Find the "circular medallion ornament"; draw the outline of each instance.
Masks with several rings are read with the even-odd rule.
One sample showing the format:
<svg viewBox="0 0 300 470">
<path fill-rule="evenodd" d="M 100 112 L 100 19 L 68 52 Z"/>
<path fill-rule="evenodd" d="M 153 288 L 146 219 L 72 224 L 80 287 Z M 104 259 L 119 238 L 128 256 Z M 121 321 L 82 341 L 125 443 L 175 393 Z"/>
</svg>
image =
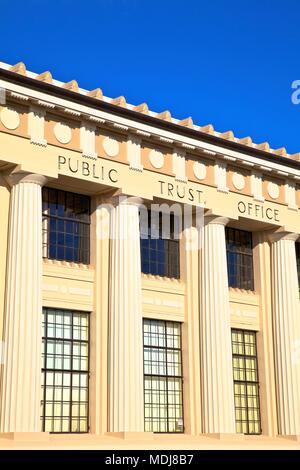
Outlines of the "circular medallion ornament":
<svg viewBox="0 0 300 470">
<path fill-rule="evenodd" d="M 0 119 L 3 125 L 8 129 L 13 130 L 17 128 L 20 124 L 20 117 L 18 113 L 14 110 L 6 107 L 1 110 L 0 115 Z"/>
<path fill-rule="evenodd" d="M 269 196 L 273 199 L 277 199 L 279 196 L 279 187 L 276 183 L 270 182 L 269 181 L 267 188 Z"/>
<path fill-rule="evenodd" d="M 119 142 L 115 139 L 111 137 L 108 136 L 104 138 L 103 143 L 103 147 L 105 152 L 108 156 L 113 157 L 117 156 L 119 152 Z"/>
<path fill-rule="evenodd" d="M 195 161 L 193 165 L 193 169 L 195 177 L 199 180 L 201 180 L 205 179 L 207 171 L 206 168 L 205 164 L 201 163 L 202 162 Z"/>
<path fill-rule="evenodd" d="M 153 167 L 158 169 L 163 167 L 164 163 L 164 156 L 160 151 L 153 149 L 152 149 L 149 154 L 149 158 L 150 162 Z"/>
<path fill-rule="evenodd" d="M 245 179 L 243 175 L 239 173 L 234 173 L 232 179 L 233 184 L 236 189 L 240 191 L 240 190 L 244 189 L 245 185 Z"/>
<path fill-rule="evenodd" d="M 70 128 L 70 127 L 65 124 L 61 123 L 57 123 L 54 127 L 54 133 L 56 138 L 60 143 L 65 144 L 69 143 L 72 137 L 72 132 Z"/>
</svg>

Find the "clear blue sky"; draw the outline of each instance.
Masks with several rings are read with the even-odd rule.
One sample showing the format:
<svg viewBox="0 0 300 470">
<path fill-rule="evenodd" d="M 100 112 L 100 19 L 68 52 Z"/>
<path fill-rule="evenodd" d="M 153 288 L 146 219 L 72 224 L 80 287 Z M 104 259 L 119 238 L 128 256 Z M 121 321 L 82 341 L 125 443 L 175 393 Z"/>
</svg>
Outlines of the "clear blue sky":
<svg viewBox="0 0 300 470">
<path fill-rule="evenodd" d="M 300 106 L 291 103 L 291 83 L 300 78 L 300 0 L 185 0 L 88 0 L 84 1 L 56 0 L 0 0 L 1 27 L 0 32 L 0 60 L 10 63 L 24 61 L 28 69 L 37 72 L 50 70 L 55 78 L 64 81 L 76 79 L 81 87 L 89 89 L 100 87 L 106 96 L 115 97 L 123 94 L 129 103 L 136 104 L 146 101 L 151 109 L 158 112 L 169 109 L 175 118 L 184 118 L 191 115 L 195 123 L 201 125 L 212 123 L 218 131 L 233 130 L 237 137 L 252 136 L 255 142 L 269 141 L 273 148 L 285 146 L 290 153 L 300 151 Z"/>
</svg>

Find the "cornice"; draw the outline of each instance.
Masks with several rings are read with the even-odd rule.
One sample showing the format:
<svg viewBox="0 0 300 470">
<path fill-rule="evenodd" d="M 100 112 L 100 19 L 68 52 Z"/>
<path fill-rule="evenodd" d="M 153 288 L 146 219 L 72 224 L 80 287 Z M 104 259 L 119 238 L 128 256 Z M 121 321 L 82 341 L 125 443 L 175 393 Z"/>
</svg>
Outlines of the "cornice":
<svg viewBox="0 0 300 470">
<path fill-rule="evenodd" d="M 84 105 L 97 110 L 107 112 L 114 116 L 123 117 L 138 123 L 147 124 L 159 130 L 169 131 L 175 133 L 179 136 L 196 139 L 201 146 L 201 142 L 215 145 L 222 148 L 220 152 L 221 155 L 223 149 L 238 152 L 243 155 L 255 157 L 262 160 L 262 169 L 266 170 L 269 166 L 264 168 L 263 162 L 282 165 L 286 168 L 300 170 L 300 161 L 293 160 L 286 156 L 282 156 L 284 152 L 273 153 L 257 148 L 252 147 L 242 139 L 235 141 L 231 139 L 224 138 L 224 133 L 220 136 L 194 128 L 189 125 L 186 125 L 181 122 L 177 123 L 144 113 L 133 109 L 129 109 L 123 106 L 102 100 L 97 97 L 86 95 L 74 90 L 74 87 L 60 87 L 54 84 L 32 78 L 6 69 L 0 68 L 0 77 L 10 83 L 22 85 L 28 88 L 42 92 L 54 97 L 59 97 L 69 101 L 80 105 Z M 125 132 L 129 130 L 127 126 L 116 123 L 111 123 L 115 128 Z M 187 144 L 180 142 L 174 142 L 175 145 L 181 145 L 186 148 L 192 150 L 193 145 Z M 74 110 L 68 110 L 67 113 L 73 117 L 78 117 L 81 115 Z M 163 142 L 171 144 L 171 139 L 161 136 L 156 136 Z M 250 166 L 248 161 L 239 161 L 238 163 Z M 229 159 L 234 159 L 234 157 L 223 155 Z M 21 99 L 20 93 L 17 99 Z M 40 105 L 42 100 L 38 100 Z M 47 106 L 51 107 L 50 102 Z M 87 117 L 93 120 L 93 117 Z M 263 146 L 264 149 L 268 147 Z"/>
</svg>

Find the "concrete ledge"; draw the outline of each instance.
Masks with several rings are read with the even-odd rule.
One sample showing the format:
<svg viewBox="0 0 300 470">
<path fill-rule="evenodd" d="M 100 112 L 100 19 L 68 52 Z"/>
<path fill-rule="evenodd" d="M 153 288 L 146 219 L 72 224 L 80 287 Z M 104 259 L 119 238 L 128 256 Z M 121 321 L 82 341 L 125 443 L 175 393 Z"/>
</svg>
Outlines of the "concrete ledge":
<svg viewBox="0 0 300 470">
<path fill-rule="evenodd" d="M 8 433 L 0 433 L 0 439 L 4 439 L 16 441 L 21 442 L 48 442 L 50 437 L 48 432 L 10 432 Z"/>
<path fill-rule="evenodd" d="M 155 438 L 154 437 L 153 433 L 149 432 L 119 432 L 115 433 L 111 432 L 107 432 L 109 433 L 105 433 L 105 437 L 114 437 L 120 439 L 128 440 L 143 441 L 151 441 Z"/>
<path fill-rule="evenodd" d="M 201 434 L 201 436 L 219 440 L 241 441 L 245 440 L 245 436 L 242 434 L 224 433 L 208 433 L 206 434 Z"/>
<path fill-rule="evenodd" d="M 294 441 L 295 442 L 299 442 L 300 444 L 300 435 L 277 435 L 277 438 L 285 439 Z"/>
</svg>

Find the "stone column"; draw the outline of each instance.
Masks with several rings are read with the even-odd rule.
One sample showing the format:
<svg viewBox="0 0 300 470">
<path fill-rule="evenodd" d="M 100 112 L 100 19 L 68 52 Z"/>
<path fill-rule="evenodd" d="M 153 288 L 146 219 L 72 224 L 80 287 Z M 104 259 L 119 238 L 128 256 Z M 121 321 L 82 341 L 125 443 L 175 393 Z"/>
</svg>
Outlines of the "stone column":
<svg viewBox="0 0 300 470">
<path fill-rule="evenodd" d="M 200 283 L 200 331 L 202 399 L 203 432 L 210 434 L 235 434 L 235 417 L 233 383 L 232 355 L 228 283 L 225 236 L 225 225 L 229 222 L 225 217 L 207 216 L 200 232 L 201 240 L 199 273 Z"/>
<path fill-rule="evenodd" d="M 200 356 L 199 317 L 199 255 L 199 232 L 198 227 L 192 225 L 185 228 L 183 232 L 184 236 L 182 240 L 181 247 L 182 260 L 181 261 L 181 269 L 185 283 L 185 320 L 182 325 L 183 353 L 184 393 L 183 395 L 184 403 L 185 430 L 188 434 L 199 435 L 202 431 L 201 420 L 202 412 L 201 407 Z"/>
<path fill-rule="evenodd" d="M 139 205 L 142 201 L 137 198 L 120 198 L 119 202 L 113 209 L 111 213 L 111 223 L 110 276 L 109 361 L 109 431 L 126 433 L 131 432 L 144 432 L 143 380 L 143 341 L 142 318 L 141 285 L 140 238 L 139 227 Z"/>
<path fill-rule="evenodd" d="M 4 360 L 1 391 L 1 432 L 38 432 L 40 428 L 41 368 L 41 341 L 42 333 L 41 329 L 42 319 L 41 285 L 42 279 L 42 214 L 41 191 L 42 185 L 46 182 L 46 178 L 40 175 L 17 172 L 8 177 L 12 186 L 11 192 L 6 280 L 5 318 L 4 337 Z"/>
<path fill-rule="evenodd" d="M 275 351 L 278 428 L 280 434 L 287 436 L 300 436 L 300 307 L 296 261 L 295 248 L 295 242 L 299 234 L 284 232 L 277 233 L 270 235 L 271 244 L 272 303 L 273 310 L 274 347 Z"/>
</svg>

